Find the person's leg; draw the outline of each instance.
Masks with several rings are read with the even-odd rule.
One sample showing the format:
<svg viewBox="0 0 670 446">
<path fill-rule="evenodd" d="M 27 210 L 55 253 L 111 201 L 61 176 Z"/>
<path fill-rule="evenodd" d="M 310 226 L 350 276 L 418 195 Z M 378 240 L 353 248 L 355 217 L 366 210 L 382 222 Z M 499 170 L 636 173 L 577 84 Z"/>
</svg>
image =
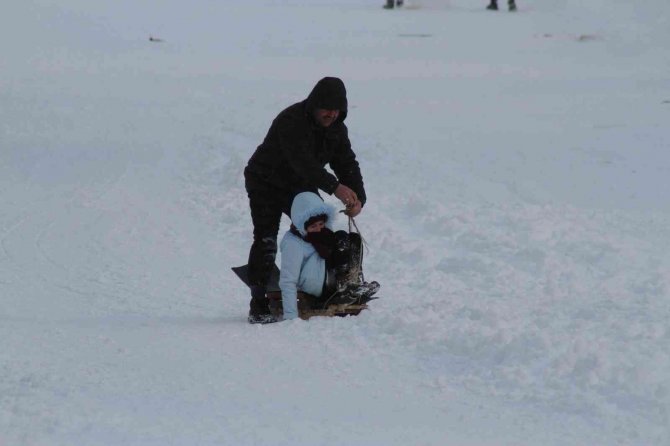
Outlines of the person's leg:
<svg viewBox="0 0 670 446">
<path fill-rule="evenodd" d="M 517 9 L 515 2 L 515 0 L 508 0 L 509 11 L 516 11 Z"/>
<path fill-rule="evenodd" d="M 273 230 L 263 226 L 254 226 L 254 240 L 250 249 L 248 263 L 249 268 L 248 273 L 251 295 L 251 299 L 249 305 L 249 322 L 254 323 L 260 323 L 264 322 L 265 316 L 271 314 L 269 306 L 269 302 L 266 296 L 266 287 L 274 262 L 276 254 L 276 235 L 272 235 L 267 232 Z M 260 232 L 266 232 L 266 236 L 261 236 Z M 281 214 L 279 214 L 278 221 Z"/>
<path fill-rule="evenodd" d="M 264 323 L 270 313 L 269 302 L 266 296 L 266 287 L 275 263 L 277 248 L 277 237 L 282 213 L 286 211 L 286 198 L 270 192 L 257 190 L 248 192 L 253 226 L 253 242 L 249 252 L 248 265 L 248 274 L 251 291 L 251 297 L 249 315 L 249 323 Z"/>
<path fill-rule="evenodd" d="M 334 273 L 336 281 L 336 287 L 338 291 L 342 291 L 351 281 L 352 257 L 352 246 L 349 232 L 341 231 L 335 231 L 335 248 L 331 256 L 330 262 L 330 267 Z"/>
<path fill-rule="evenodd" d="M 348 234 L 349 238 L 350 276 L 350 281 L 360 284 L 364 282 L 363 267 L 363 246 L 360 234 L 353 232 Z"/>
<path fill-rule="evenodd" d="M 379 288 L 379 284 L 373 281 L 369 283 L 364 281 L 363 268 L 363 250 L 362 239 L 358 233 L 348 233 L 344 231 L 336 231 L 335 236 L 335 248 L 327 263 L 327 271 L 323 294 L 324 300 L 324 305 L 335 304 L 345 304 L 364 303 L 372 299 Z"/>
<path fill-rule="evenodd" d="M 487 9 L 492 10 L 498 10 L 497 0 L 491 0 L 489 6 L 488 4 Z"/>
</svg>

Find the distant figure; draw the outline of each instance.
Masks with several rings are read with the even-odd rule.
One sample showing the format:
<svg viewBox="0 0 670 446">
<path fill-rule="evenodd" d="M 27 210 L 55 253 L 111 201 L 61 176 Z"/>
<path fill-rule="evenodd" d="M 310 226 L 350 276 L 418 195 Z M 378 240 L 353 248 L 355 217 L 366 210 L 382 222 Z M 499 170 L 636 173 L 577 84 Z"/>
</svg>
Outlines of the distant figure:
<svg viewBox="0 0 670 446">
<path fill-rule="evenodd" d="M 398 7 L 399 7 L 403 6 L 403 0 L 387 0 L 386 4 L 383 7 L 386 9 L 392 9 L 397 6 Z"/>
<path fill-rule="evenodd" d="M 496 10 L 500 9 L 498 7 L 497 0 L 491 0 L 489 5 L 487 7 L 488 10 Z M 508 0 L 508 3 L 509 11 L 516 11 L 517 7 L 515 3 L 515 0 Z"/>
</svg>

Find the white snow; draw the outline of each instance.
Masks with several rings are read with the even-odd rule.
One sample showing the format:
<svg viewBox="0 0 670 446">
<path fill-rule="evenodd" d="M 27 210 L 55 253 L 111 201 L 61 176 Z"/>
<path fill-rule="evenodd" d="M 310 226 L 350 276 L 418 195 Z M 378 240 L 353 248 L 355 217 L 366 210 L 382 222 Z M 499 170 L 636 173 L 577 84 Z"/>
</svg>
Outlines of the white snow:
<svg viewBox="0 0 670 446">
<path fill-rule="evenodd" d="M 385 11 L 380 0 L 111 1 L 25 0 L 2 5 L 0 30 L 0 445 L 670 445 L 670 4 L 665 0 L 518 0 L 519 13 L 484 11 L 487 0 L 414 0 L 409 8 Z M 382 298 L 357 318 L 314 319 L 261 326 L 247 325 L 248 292 L 228 268 L 245 262 L 252 231 L 241 171 L 278 111 L 304 98 L 318 79 L 327 75 L 341 76 L 349 89 L 349 134 L 362 166 L 369 201 L 357 222 L 369 245 L 365 277 L 380 281 Z"/>
</svg>

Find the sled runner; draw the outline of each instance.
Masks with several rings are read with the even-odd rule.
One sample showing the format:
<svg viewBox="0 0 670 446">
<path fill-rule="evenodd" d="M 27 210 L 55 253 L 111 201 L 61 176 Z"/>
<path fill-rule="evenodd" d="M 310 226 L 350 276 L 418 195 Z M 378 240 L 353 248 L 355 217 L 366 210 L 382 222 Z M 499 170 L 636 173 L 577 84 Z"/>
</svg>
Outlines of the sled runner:
<svg viewBox="0 0 670 446">
<path fill-rule="evenodd" d="M 270 277 L 266 287 L 267 292 L 280 292 L 279 283 L 280 271 L 276 264 L 273 267 Z M 236 275 L 249 287 L 251 286 L 249 282 L 248 275 L 248 265 L 244 265 L 240 266 L 231 268 Z"/>
<path fill-rule="evenodd" d="M 332 298 L 318 298 L 309 294 L 301 292 L 297 292 L 299 314 L 300 318 L 306 320 L 315 316 L 323 316 L 327 317 L 357 315 L 363 310 L 368 308 L 367 302 L 378 297 L 372 295 L 378 290 L 378 284 L 355 298 L 350 297 L 344 300 L 336 296 Z M 276 318 L 280 319 L 283 315 L 281 291 L 279 287 L 279 282 L 280 270 L 275 264 L 266 288 L 266 296 L 268 297 L 270 309 L 272 313 Z M 248 265 L 237 266 L 232 268 L 233 272 L 248 286 L 250 286 L 248 279 Z"/>
</svg>

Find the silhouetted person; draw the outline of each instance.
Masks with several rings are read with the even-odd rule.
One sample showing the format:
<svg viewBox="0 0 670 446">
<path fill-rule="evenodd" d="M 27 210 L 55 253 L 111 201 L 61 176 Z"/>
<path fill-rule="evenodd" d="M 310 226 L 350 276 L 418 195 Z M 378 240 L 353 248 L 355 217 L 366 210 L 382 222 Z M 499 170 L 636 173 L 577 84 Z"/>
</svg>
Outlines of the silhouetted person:
<svg viewBox="0 0 670 446">
<path fill-rule="evenodd" d="M 500 9 L 498 7 L 497 0 L 491 0 L 489 5 L 487 7 L 488 10 L 496 10 Z M 515 0 L 508 0 L 508 3 L 509 11 L 516 11 L 517 7 L 515 3 Z"/>
<path fill-rule="evenodd" d="M 399 7 L 403 6 L 403 0 L 387 0 L 386 4 L 384 6 L 385 9 L 393 9 L 395 6 Z"/>
</svg>

